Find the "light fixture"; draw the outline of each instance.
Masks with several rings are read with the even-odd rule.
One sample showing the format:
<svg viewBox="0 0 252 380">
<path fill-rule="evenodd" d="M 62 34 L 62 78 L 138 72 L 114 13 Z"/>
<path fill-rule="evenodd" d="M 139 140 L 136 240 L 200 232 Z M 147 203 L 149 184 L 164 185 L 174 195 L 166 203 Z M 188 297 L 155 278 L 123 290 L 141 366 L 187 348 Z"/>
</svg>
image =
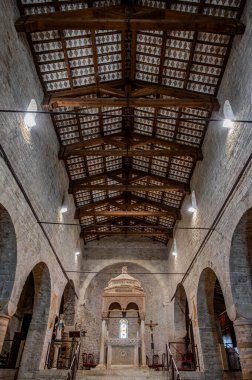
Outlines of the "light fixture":
<svg viewBox="0 0 252 380">
<path fill-rule="evenodd" d="M 197 206 L 196 199 L 195 191 L 193 190 L 191 194 L 191 206 L 189 208 L 189 212 L 193 213 L 197 210 Z"/>
<path fill-rule="evenodd" d="M 75 254 L 77 257 L 80 253 L 80 251 L 76 251 Z"/>
<path fill-rule="evenodd" d="M 176 257 L 177 255 L 177 248 L 176 239 L 174 238 L 173 244 L 172 255 Z"/>
<path fill-rule="evenodd" d="M 26 127 L 30 130 L 32 127 L 36 126 L 36 113 L 35 113 L 37 110 L 37 104 L 35 100 L 36 99 L 32 99 L 29 104 L 27 111 L 28 111 L 25 115 L 24 120 Z M 29 113 L 30 110 L 33 113 Z"/>
<path fill-rule="evenodd" d="M 65 213 L 69 210 L 68 209 L 65 199 L 65 195 L 64 193 L 61 206 L 60 210 L 61 214 Z"/>
<path fill-rule="evenodd" d="M 234 118 L 234 114 L 230 103 L 227 99 L 224 103 L 223 107 L 223 111 L 224 117 L 225 118 L 223 122 L 223 127 L 228 129 L 232 128 L 234 124 L 233 122 Z"/>
<path fill-rule="evenodd" d="M 62 205 L 60 211 L 62 214 L 67 212 L 68 210 L 67 206 L 66 205 Z"/>
</svg>

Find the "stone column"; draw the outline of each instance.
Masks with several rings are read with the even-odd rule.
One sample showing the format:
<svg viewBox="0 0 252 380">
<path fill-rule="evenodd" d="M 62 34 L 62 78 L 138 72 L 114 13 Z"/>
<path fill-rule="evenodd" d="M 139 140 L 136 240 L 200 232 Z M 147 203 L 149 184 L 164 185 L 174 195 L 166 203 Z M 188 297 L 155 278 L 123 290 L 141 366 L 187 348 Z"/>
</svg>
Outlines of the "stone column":
<svg viewBox="0 0 252 380">
<path fill-rule="evenodd" d="M 1 353 L 3 345 L 7 330 L 8 327 L 9 321 L 11 317 L 8 316 L 3 314 L 0 314 L 0 353 Z"/>
<path fill-rule="evenodd" d="M 145 340 L 145 322 L 142 318 L 140 328 L 141 348 L 141 366 L 144 367 L 146 366 L 146 357 Z"/>
<path fill-rule="evenodd" d="M 57 369 L 58 360 L 60 345 L 61 347 L 62 342 L 56 341 L 53 342 L 54 348 L 54 353 L 53 358 L 52 369 Z"/>
<path fill-rule="evenodd" d="M 240 318 L 235 320 L 233 324 L 234 326 L 237 342 L 240 358 L 241 367 L 242 371 L 242 380 L 252 380 L 252 321 L 244 318 Z"/>
<path fill-rule="evenodd" d="M 100 345 L 100 354 L 99 363 L 99 367 L 105 367 L 105 340 L 107 332 L 106 321 L 104 318 L 102 321 L 101 344 Z"/>
</svg>

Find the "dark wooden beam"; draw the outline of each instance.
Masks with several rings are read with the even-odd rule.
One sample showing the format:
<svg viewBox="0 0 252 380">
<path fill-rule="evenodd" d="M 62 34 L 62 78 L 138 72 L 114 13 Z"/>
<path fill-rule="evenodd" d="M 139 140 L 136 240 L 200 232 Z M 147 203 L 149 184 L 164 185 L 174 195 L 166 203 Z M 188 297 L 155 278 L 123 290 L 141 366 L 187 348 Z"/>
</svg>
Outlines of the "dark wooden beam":
<svg viewBox="0 0 252 380">
<path fill-rule="evenodd" d="M 133 211 L 122 211 L 124 210 L 116 211 L 110 211 L 104 210 L 106 211 L 86 211 L 82 216 L 81 214 L 82 217 L 89 216 L 100 216 L 111 217 L 115 216 L 122 217 L 143 216 L 145 217 L 150 216 L 166 217 L 171 216 L 170 212 L 164 211 Z"/>
<path fill-rule="evenodd" d="M 181 215 L 180 210 L 175 208 L 175 207 L 170 206 L 148 199 L 131 194 L 130 197 L 131 200 L 134 200 L 140 204 L 143 204 L 152 206 L 164 211 L 170 212 L 176 219 L 181 220 Z"/>
<path fill-rule="evenodd" d="M 101 223 L 98 223 L 87 226 L 82 226 L 82 230 L 86 232 L 93 231 L 94 231 L 98 228 L 103 227 L 116 227 L 124 229 L 131 229 L 136 227 L 141 228 L 153 229 L 162 230 L 170 233 L 171 231 L 172 233 L 172 228 L 168 228 L 160 225 L 152 224 L 141 223 L 133 225 L 122 225 L 109 222 L 105 222 Z M 118 219 L 122 220 L 122 218 L 118 218 Z"/>
<path fill-rule="evenodd" d="M 75 215 L 75 219 L 77 219 L 79 218 L 81 214 L 85 213 L 85 211 L 91 210 L 95 210 L 96 207 L 98 207 L 106 205 L 111 204 L 111 202 L 115 202 L 123 199 L 122 196 L 116 196 L 114 197 L 108 198 L 103 200 L 92 202 L 90 203 L 76 208 Z"/>
<path fill-rule="evenodd" d="M 95 185 L 85 184 L 81 184 L 77 187 L 79 191 L 116 191 L 121 192 L 144 191 L 142 192 L 151 191 L 159 191 L 161 192 L 166 191 L 164 192 L 174 191 L 183 192 L 183 185 L 178 186 L 172 185 L 159 185 L 161 186 L 153 185 L 148 186 L 134 185 Z"/>
<path fill-rule="evenodd" d="M 190 101 L 191 106 L 207 108 L 211 111 L 218 111 L 220 107 L 219 103 L 216 97 L 210 95 L 195 93 L 191 91 L 149 83 L 137 80 L 135 83 L 137 88 L 129 94 L 132 102 L 135 98 L 139 98 L 151 95 L 162 95 L 177 98 L 172 100 L 177 102 L 179 105 L 179 98 L 184 101 L 188 100 L 188 107 Z M 54 101 L 59 101 L 59 98 L 76 98 L 91 94 L 96 94 L 98 90 L 102 94 L 110 95 L 119 98 L 125 98 L 125 91 L 123 88 L 123 81 L 112 81 L 105 85 L 104 84 L 85 86 L 70 90 L 63 90 L 48 94 L 45 98 L 43 103 L 43 107 L 48 110 L 53 108 Z M 115 88 L 120 86 L 121 88 Z"/>
<path fill-rule="evenodd" d="M 194 159 L 198 160 L 202 160 L 202 153 L 200 148 L 190 147 L 183 147 L 176 149 L 175 148 L 169 149 L 155 149 L 143 150 L 137 149 L 133 150 L 119 149 L 108 149 L 104 150 L 100 149 L 65 149 L 68 147 L 65 147 L 60 151 L 59 156 L 60 159 L 66 158 L 70 156 L 76 156 L 85 157 L 89 156 L 94 157 L 92 156 L 107 157 L 111 156 L 118 157 L 165 157 L 184 156 L 188 156 Z"/>
<path fill-rule="evenodd" d="M 169 234 L 161 231 L 151 231 L 153 232 L 147 231 L 112 231 L 108 230 L 106 231 L 93 231 L 87 232 L 83 231 L 80 233 L 80 237 L 83 238 L 84 238 L 91 235 L 118 235 L 137 236 L 146 236 L 150 237 L 155 236 L 169 238 Z"/>
<path fill-rule="evenodd" d="M 140 107 L 140 108 L 147 107 L 158 108 L 162 107 L 166 108 L 171 107 L 194 108 L 209 108 L 209 104 L 213 109 L 213 106 L 210 95 L 207 103 L 205 99 L 200 97 L 196 98 L 188 97 L 190 98 L 178 98 L 168 99 L 160 98 L 156 99 L 144 98 L 83 98 L 58 97 L 56 93 L 55 95 L 51 97 L 47 103 L 48 104 L 44 103 L 43 108 L 51 110 L 55 108 L 66 107 L 76 107 L 80 108 L 87 107 L 93 108 L 100 107 L 131 107 L 135 108 Z"/>
<path fill-rule="evenodd" d="M 190 191 L 189 185 L 182 182 L 177 181 L 156 175 L 146 173 L 140 170 L 132 169 L 129 174 L 130 179 L 129 182 L 131 185 L 137 181 L 147 178 L 154 181 L 159 182 L 165 185 L 171 186 L 171 188 L 176 189 L 182 193 L 189 193 Z M 70 181 L 69 188 L 69 193 L 74 193 L 78 191 L 83 190 L 82 186 L 86 187 L 85 186 L 92 183 L 93 181 L 102 180 L 109 178 L 111 178 L 117 181 L 121 184 L 123 183 L 122 175 L 120 178 L 120 174 L 122 174 L 122 169 L 116 169 L 118 170 L 108 171 L 105 173 L 98 174 L 84 178 Z"/>
<path fill-rule="evenodd" d="M 88 211 L 90 210 L 94 210 L 98 207 L 108 205 L 112 205 L 119 208 L 123 211 L 138 211 L 134 210 L 140 206 L 145 205 L 149 205 L 158 209 L 164 211 L 168 212 L 172 217 L 176 219 L 181 220 L 180 210 L 170 206 L 166 205 L 134 195 L 129 195 L 129 201 L 133 200 L 137 202 L 133 204 L 131 203 L 127 204 L 123 203 L 119 203 L 117 202 L 123 200 L 123 196 L 118 196 L 95 202 L 82 206 L 77 208 L 75 214 L 75 219 L 78 219 Z"/>
<path fill-rule="evenodd" d="M 112 7 L 89 8 L 80 10 L 65 11 L 43 14 L 24 16 L 18 19 L 15 24 L 17 32 L 33 32 L 47 30 L 79 29 L 98 30 L 108 30 L 129 31 L 152 30 L 159 31 L 164 30 L 169 31 L 173 30 L 182 31 L 197 31 L 215 33 L 232 34 L 243 34 L 245 27 L 240 21 L 228 18 L 211 16 L 194 13 L 182 12 L 146 7 L 132 7 L 129 12 L 127 7 L 123 6 L 116 6 Z"/>
<path fill-rule="evenodd" d="M 197 159 L 202 159 L 202 154 L 200 149 L 192 147 L 188 145 L 181 144 L 176 142 L 162 139 L 150 136 L 146 136 L 139 133 L 130 133 L 130 142 L 127 144 L 127 140 L 123 134 L 113 134 L 101 137 L 90 139 L 83 141 L 66 145 L 62 147 L 59 156 L 61 159 L 69 155 L 74 151 L 80 152 L 86 148 L 93 147 L 97 147 L 103 144 L 108 144 L 122 149 L 126 149 L 127 145 L 131 148 L 135 149 L 149 144 L 161 146 L 170 149 L 178 150 L 178 151 L 186 149 L 189 155 L 197 155 Z"/>
<path fill-rule="evenodd" d="M 218 100 L 215 96 L 204 94 L 195 93 L 195 92 L 183 89 L 177 88 L 161 85 L 157 85 L 139 80 L 135 80 L 135 84 L 137 88 L 131 93 L 131 98 L 136 98 L 153 95 L 162 95 L 171 97 L 179 99 L 191 99 L 191 101 L 195 100 L 202 104 L 200 107 L 206 108 L 210 110 L 218 111 L 220 107 Z M 195 102 L 195 107 L 197 107 L 196 104 Z"/>
</svg>

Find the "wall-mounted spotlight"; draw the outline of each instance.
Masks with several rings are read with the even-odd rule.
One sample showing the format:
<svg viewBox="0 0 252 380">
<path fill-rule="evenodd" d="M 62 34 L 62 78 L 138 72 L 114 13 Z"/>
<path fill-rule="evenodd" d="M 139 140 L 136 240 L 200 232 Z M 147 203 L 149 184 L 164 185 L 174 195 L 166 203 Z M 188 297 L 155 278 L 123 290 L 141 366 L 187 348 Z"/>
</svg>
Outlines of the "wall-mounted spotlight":
<svg viewBox="0 0 252 380">
<path fill-rule="evenodd" d="M 172 255 L 176 257 L 177 255 L 177 246 L 176 239 L 174 238 L 172 250 Z"/>
<path fill-rule="evenodd" d="M 60 211 L 62 214 L 67 212 L 68 211 L 68 207 L 64 204 L 63 203 L 60 209 Z"/>
<path fill-rule="evenodd" d="M 66 213 L 68 211 L 68 207 L 66 203 L 65 195 L 64 193 L 61 206 L 60 210 L 61 214 Z"/>
<path fill-rule="evenodd" d="M 194 213 L 197 209 L 196 197 L 194 189 L 191 194 L 191 206 L 189 208 L 189 212 L 190 212 Z"/>
<path fill-rule="evenodd" d="M 233 127 L 234 121 L 233 123 L 234 118 L 234 114 L 230 103 L 227 99 L 224 103 L 223 107 L 223 111 L 224 117 L 225 118 L 223 122 L 223 127 L 225 128 L 229 128 L 229 129 Z"/>
<path fill-rule="evenodd" d="M 24 121 L 26 126 L 29 130 L 33 127 L 36 126 L 36 113 L 35 113 L 37 110 L 37 104 L 35 100 L 36 99 L 32 99 L 29 104 L 27 111 L 26 115 L 25 113 Z M 30 110 L 33 113 L 29 113 Z"/>
</svg>

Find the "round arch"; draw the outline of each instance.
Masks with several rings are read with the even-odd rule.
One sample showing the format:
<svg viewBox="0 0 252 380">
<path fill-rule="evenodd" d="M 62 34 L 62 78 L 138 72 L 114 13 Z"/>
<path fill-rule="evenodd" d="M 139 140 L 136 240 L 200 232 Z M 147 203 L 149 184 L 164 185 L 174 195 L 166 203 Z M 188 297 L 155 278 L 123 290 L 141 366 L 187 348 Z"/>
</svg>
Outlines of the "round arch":
<svg viewBox="0 0 252 380">
<path fill-rule="evenodd" d="M 12 291 L 14 283 L 16 270 L 17 260 L 17 246 L 16 235 L 14 225 L 10 216 L 8 212 L 1 203 L 0 206 L 0 266 L 1 270 L 0 275 L 0 313 L 7 314 L 8 310 L 8 303 L 11 296 Z"/>
<path fill-rule="evenodd" d="M 237 344 L 240 355 L 240 361 L 244 380 L 252 377 L 252 368 L 250 364 L 252 361 L 252 284 L 252 208 L 249 208 L 243 215 L 239 221 L 234 231 L 232 238 L 230 252 L 230 259 L 229 264 L 231 289 L 236 315 L 234 322 L 234 326 L 237 339 Z"/>
<path fill-rule="evenodd" d="M 205 268 L 201 273 L 198 285 L 197 296 L 197 308 L 198 322 L 201 345 L 206 380 L 214 378 L 222 378 L 224 368 L 225 370 L 232 370 L 229 367 L 227 353 L 224 346 L 224 338 L 222 321 L 230 323 L 230 328 L 233 328 L 233 324 L 229 318 L 227 313 L 225 295 L 222 290 L 221 284 L 215 272 L 210 268 Z"/>
<path fill-rule="evenodd" d="M 47 347 L 46 337 L 48 328 L 48 323 L 51 300 L 51 282 L 49 270 L 46 264 L 40 261 L 32 270 L 32 273 L 34 281 L 34 298 L 33 313 L 22 358 L 19 373 L 19 377 L 28 372 L 32 372 L 39 369 L 44 361 L 46 353 Z"/>
<path fill-rule="evenodd" d="M 230 261 L 229 261 L 231 289 L 234 303 L 237 313 L 237 317 L 241 316 L 246 318 L 252 315 L 252 208 L 249 208 L 241 218 L 234 231 L 232 238 L 230 252 Z"/>
<path fill-rule="evenodd" d="M 99 264 L 95 267 L 93 272 L 88 274 L 83 284 L 82 291 L 82 298 L 85 299 L 85 295 L 88 288 L 91 282 L 95 277 L 96 275 L 110 267 L 119 264 L 125 265 L 129 265 L 129 264 L 138 266 L 145 269 L 145 270 L 151 274 L 153 271 L 153 265 L 150 264 L 152 263 L 140 262 L 136 263 L 135 260 L 127 260 L 127 262 L 122 261 L 122 259 L 118 259 L 113 260 L 113 263 L 104 262 L 100 264 Z M 163 279 L 160 275 L 154 273 L 153 275 L 159 283 L 165 295 L 165 293 L 167 288 L 165 283 Z"/>
</svg>

